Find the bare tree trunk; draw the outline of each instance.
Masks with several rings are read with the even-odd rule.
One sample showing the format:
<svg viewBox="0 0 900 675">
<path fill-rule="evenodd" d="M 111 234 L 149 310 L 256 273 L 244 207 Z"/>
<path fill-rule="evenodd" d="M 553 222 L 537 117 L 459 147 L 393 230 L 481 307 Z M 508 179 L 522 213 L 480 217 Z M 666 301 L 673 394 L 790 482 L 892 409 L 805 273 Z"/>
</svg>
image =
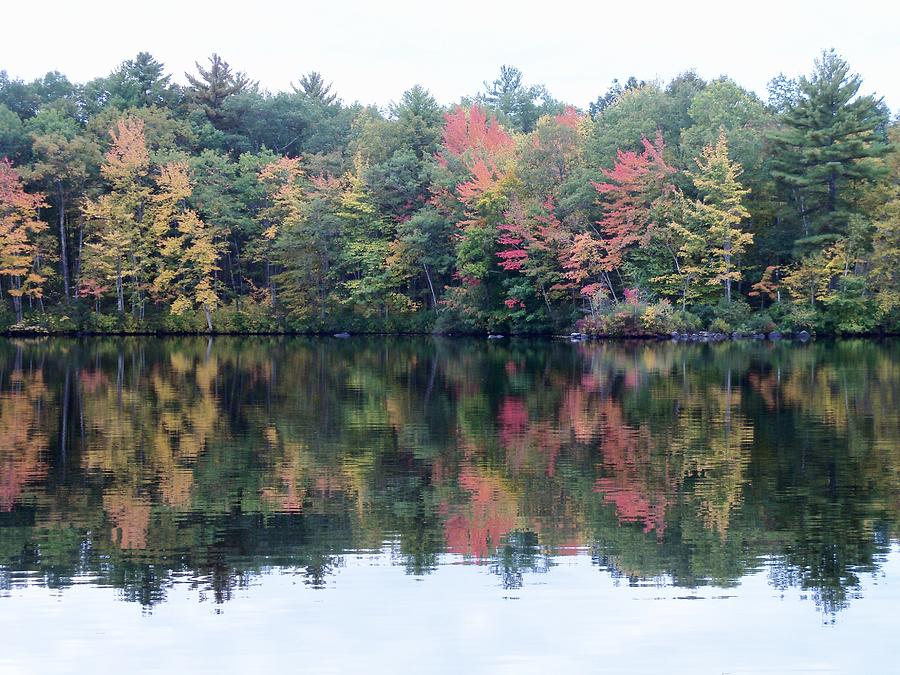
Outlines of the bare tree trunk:
<svg viewBox="0 0 900 675">
<path fill-rule="evenodd" d="M 17 323 L 21 323 L 23 320 L 23 312 L 22 308 L 21 297 L 16 294 L 13 298 L 13 302 L 16 315 L 17 319 Z"/>
<path fill-rule="evenodd" d="M 437 311 L 437 303 L 436 296 L 430 275 L 426 264 L 423 262 L 422 264 L 430 290 L 433 302 L 433 308 L 436 313 Z"/>
<path fill-rule="evenodd" d="M 63 397 L 63 401 L 61 415 L 61 424 L 59 438 L 60 453 L 62 461 L 63 468 L 65 470 L 66 462 L 68 431 L 69 406 L 71 373 L 68 367 L 65 373 Z"/>
<path fill-rule="evenodd" d="M 121 265 L 121 258 L 118 256 L 116 266 L 116 282 L 117 304 L 117 308 L 120 315 L 124 313 L 124 296 L 122 276 Z"/>
<path fill-rule="evenodd" d="M 553 319 L 553 311 L 551 306 L 547 295 L 543 283 L 541 283 L 540 288 L 541 293 L 545 302 L 546 308 L 547 306 L 549 316 Z"/>
<path fill-rule="evenodd" d="M 615 303 L 618 303 L 618 300 L 614 290 L 613 284 L 609 275 L 608 272 L 603 272 L 604 276 L 608 287 L 609 287 L 611 294 Z M 620 278 L 621 280 L 621 275 Z"/>
<path fill-rule="evenodd" d="M 75 261 L 75 279 L 79 280 L 81 276 L 81 266 L 84 241 L 84 229 L 83 220 L 79 217 L 78 236 L 78 244 L 77 253 Z M 76 286 L 74 294 L 75 298 L 79 298 L 78 289 Z"/>
<path fill-rule="evenodd" d="M 730 238 L 724 242 L 723 247 L 725 254 L 724 256 L 726 269 L 726 274 L 730 275 L 731 271 L 731 243 Z M 731 299 L 731 280 L 730 276 L 727 276 L 725 280 L 726 300 L 730 305 Z"/>
<path fill-rule="evenodd" d="M 58 219 L 60 243 L 60 257 L 63 280 L 65 301 L 68 305 L 70 298 L 70 280 L 67 247 L 67 239 L 65 229 L 65 196 L 61 181 L 57 179 L 58 211 Z"/>
</svg>

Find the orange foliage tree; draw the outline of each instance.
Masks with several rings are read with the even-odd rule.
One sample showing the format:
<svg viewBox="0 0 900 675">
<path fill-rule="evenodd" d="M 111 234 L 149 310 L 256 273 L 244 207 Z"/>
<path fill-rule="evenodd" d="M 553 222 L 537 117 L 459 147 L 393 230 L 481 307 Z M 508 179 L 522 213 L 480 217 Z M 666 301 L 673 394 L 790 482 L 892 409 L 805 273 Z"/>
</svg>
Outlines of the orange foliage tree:
<svg viewBox="0 0 900 675">
<path fill-rule="evenodd" d="M 7 293 L 11 296 L 18 322 L 23 320 L 22 297 L 41 299 L 43 292 L 45 278 L 40 272 L 40 249 L 38 243 L 38 235 L 47 229 L 47 224 L 38 219 L 38 209 L 45 205 L 43 195 L 26 193 L 22 185 L 20 176 L 5 157 L 0 162 L 0 277 L 6 277 L 8 281 Z"/>
</svg>

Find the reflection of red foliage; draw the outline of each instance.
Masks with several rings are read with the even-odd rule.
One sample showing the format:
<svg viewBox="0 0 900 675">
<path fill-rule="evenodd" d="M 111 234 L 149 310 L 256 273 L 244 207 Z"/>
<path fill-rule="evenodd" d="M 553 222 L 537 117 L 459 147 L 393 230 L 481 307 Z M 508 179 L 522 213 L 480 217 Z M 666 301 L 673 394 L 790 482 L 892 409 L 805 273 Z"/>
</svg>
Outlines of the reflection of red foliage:
<svg viewBox="0 0 900 675">
<path fill-rule="evenodd" d="M 346 490 L 346 485 L 340 476 L 330 472 L 324 472 L 315 478 L 314 483 L 314 490 L 319 495 L 327 498 L 333 495 L 340 494 Z"/>
<path fill-rule="evenodd" d="M 299 513 L 303 508 L 303 503 L 306 496 L 306 488 L 300 484 L 297 475 L 298 471 L 292 463 L 289 463 L 279 471 L 280 484 L 276 487 L 263 488 L 260 492 L 261 498 L 282 512 Z M 327 486 L 320 478 L 315 486 L 317 490 L 325 493 Z"/>
<path fill-rule="evenodd" d="M 40 408 L 40 398 L 31 400 L 22 392 L 15 392 L 0 398 L 0 512 L 7 512 L 11 511 L 26 485 L 40 480 L 45 477 L 47 468 L 43 455 L 47 447 L 47 437 L 35 428 L 39 426 L 36 422 L 38 412 Z M 25 391 L 31 386 L 36 393 L 42 390 L 42 383 L 29 379 L 24 384 Z M 21 373 L 13 372 L 13 379 L 21 377 Z"/>
<path fill-rule="evenodd" d="M 461 473 L 458 480 L 459 486 L 470 494 L 468 503 L 463 506 L 442 505 L 440 511 L 445 518 L 444 526 L 448 552 L 472 555 L 482 559 L 489 555 L 506 535 L 515 528 L 517 511 L 515 500 L 505 491 L 497 478 L 478 474 L 474 469 L 466 467 Z"/>
<path fill-rule="evenodd" d="M 643 522 L 645 532 L 656 530 L 661 537 L 665 529 L 665 500 L 653 503 L 641 493 L 641 487 L 629 485 L 630 477 L 618 475 L 613 478 L 601 478 L 596 481 L 595 491 L 604 493 L 604 500 L 615 505 L 618 518 L 622 522 Z"/>
<path fill-rule="evenodd" d="M 638 388 L 641 382 L 641 372 L 636 368 L 632 368 L 625 371 L 624 378 L 623 377 L 625 387 L 630 390 L 634 390 Z"/>
<path fill-rule="evenodd" d="M 85 392 L 90 394 L 95 393 L 108 383 L 108 379 L 104 372 L 97 370 L 83 370 L 79 372 L 79 380 Z"/>
<path fill-rule="evenodd" d="M 510 444 L 512 440 L 521 435 L 527 426 L 529 418 L 528 412 L 520 398 L 516 397 L 506 397 L 502 403 L 498 418 L 500 426 L 500 437 L 502 442 L 506 445 Z"/>
<path fill-rule="evenodd" d="M 570 387 L 565 392 L 563 399 L 560 416 L 560 420 L 569 427 L 576 440 L 582 443 L 592 442 L 597 436 L 600 419 L 593 407 L 589 405 L 589 396 L 591 387 Z"/>
<path fill-rule="evenodd" d="M 46 475 L 46 466 L 37 453 L 27 452 L 21 457 L 0 457 L 0 512 L 10 512 L 26 485 L 41 479 Z"/>
<path fill-rule="evenodd" d="M 656 484 L 658 477 L 653 474 L 650 457 L 642 443 L 640 433 L 624 423 L 620 406 L 614 401 L 607 399 L 603 401 L 602 446 L 604 467 L 611 475 L 597 479 L 594 490 L 603 494 L 605 502 L 614 504 L 620 522 L 643 522 L 645 532 L 655 531 L 660 538 L 665 530 L 665 512 L 667 504 L 664 475 L 661 488 Z"/>
<path fill-rule="evenodd" d="M 556 461 L 561 450 L 562 442 L 559 431 L 550 421 L 532 421 L 522 399 L 510 396 L 504 399 L 498 414 L 499 440 L 507 454 L 506 462 L 509 469 L 516 473 L 528 464 L 528 450 L 537 450 L 536 458 L 547 476 L 554 476 Z"/>
<path fill-rule="evenodd" d="M 758 392 L 765 404 L 767 409 L 772 410 L 777 409 L 779 402 L 779 386 L 778 379 L 772 372 L 764 375 L 754 372 L 748 374 L 748 380 L 751 387 Z"/>
</svg>

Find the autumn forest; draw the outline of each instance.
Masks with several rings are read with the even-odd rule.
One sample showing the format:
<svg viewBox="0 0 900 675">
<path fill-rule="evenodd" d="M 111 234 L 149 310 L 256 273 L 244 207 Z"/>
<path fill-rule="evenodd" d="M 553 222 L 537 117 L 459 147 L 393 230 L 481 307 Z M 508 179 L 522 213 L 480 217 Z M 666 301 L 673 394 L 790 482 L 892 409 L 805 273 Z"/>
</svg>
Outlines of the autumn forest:
<svg viewBox="0 0 900 675">
<path fill-rule="evenodd" d="M 199 62 L 181 86 L 151 54 L 141 53 L 104 77 L 76 84 L 57 71 L 29 83 L 0 70 L 0 330 L 14 332 L 267 332 L 366 331 L 543 333 L 576 330 L 599 335 L 656 335 L 678 330 L 742 331 L 805 330 L 827 335 L 900 331 L 900 125 L 880 99 L 835 51 L 825 51 L 812 63 L 808 75 L 773 77 L 765 99 L 725 77 L 708 81 L 689 71 L 669 81 L 617 80 L 584 110 L 568 104 L 509 65 L 456 105 L 442 106 L 424 87 L 415 86 L 386 108 L 342 101 L 333 84 L 316 71 L 298 76 L 290 91 L 270 92 L 216 54 Z"/>
</svg>

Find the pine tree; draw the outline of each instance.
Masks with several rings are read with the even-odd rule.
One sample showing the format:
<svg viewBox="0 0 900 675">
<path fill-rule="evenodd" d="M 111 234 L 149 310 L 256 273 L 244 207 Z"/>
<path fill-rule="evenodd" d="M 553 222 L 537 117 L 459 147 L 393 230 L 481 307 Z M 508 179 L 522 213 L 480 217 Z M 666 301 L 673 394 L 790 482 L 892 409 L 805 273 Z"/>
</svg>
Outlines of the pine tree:
<svg viewBox="0 0 900 675">
<path fill-rule="evenodd" d="M 877 174 L 877 166 L 865 160 L 883 155 L 888 149 L 880 131 L 888 119 L 882 101 L 872 95 L 858 96 L 862 78 L 850 73 L 848 64 L 833 51 L 824 52 L 811 78 L 801 77 L 799 81 L 800 93 L 796 100 L 788 104 L 781 118 L 781 128 L 770 135 L 774 146 L 773 175 L 783 187 L 786 197 L 793 205 L 800 220 L 800 230 L 796 245 L 801 253 L 833 242 L 841 236 L 854 209 L 854 192 L 849 189 L 851 182 L 873 181 Z"/>
<path fill-rule="evenodd" d="M 336 101 L 337 95 L 331 91 L 332 83 L 326 83 L 322 75 L 316 71 L 311 71 L 303 76 L 299 79 L 298 86 L 291 85 L 296 94 L 301 94 L 311 99 L 316 100 L 325 105 L 330 105 Z"/>
<path fill-rule="evenodd" d="M 191 86 L 188 91 L 189 97 L 202 108 L 209 118 L 215 124 L 221 122 L 222 114 L 222 107 L 226 99 L 253 86 L 253 82 L 242 72 L 233 73 L 229 64 L 215 53 L 209 57 L 210 67 L 205 70 L 199 63 L 195 63 L 199 76 L 184 73 Z"/>
<path fill-rule="evenodd" d="M 887 182 L 875 193 L 878 204 L 873 225 L 872 242 L 871 265 L 869 282 L 872 287 L 882 315 L 889 317 L 893 314 L 892 330 L 897 326 L 898 314 L 900 307 L 900 152 L 895 150 L 885 159 L 889 172 Z M 889 132 L 889 138 L 897 148 L 900 143 L 900 127 L 895 124 Z"/>
</svg>

